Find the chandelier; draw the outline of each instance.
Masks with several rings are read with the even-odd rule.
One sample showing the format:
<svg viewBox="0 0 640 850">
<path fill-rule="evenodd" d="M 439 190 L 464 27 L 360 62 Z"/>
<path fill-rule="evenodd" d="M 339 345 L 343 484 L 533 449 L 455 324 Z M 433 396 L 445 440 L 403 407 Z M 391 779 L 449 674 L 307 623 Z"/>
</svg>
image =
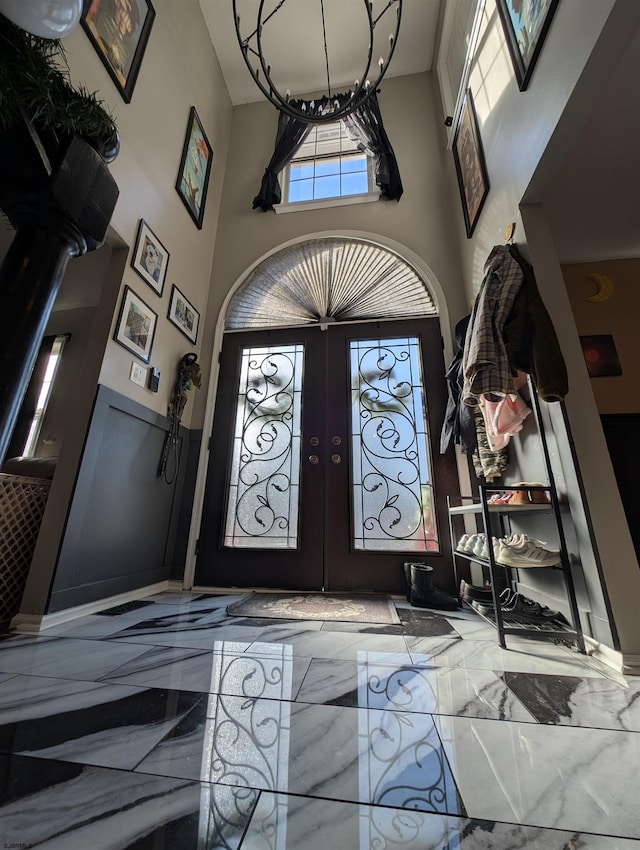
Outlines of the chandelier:
<svg viewBox="0 0 640 850">
<path fill-rule="evenodd" d="M 265 55 L 265 37 L 271 37 L 271 44 L 281 46 L 283 37 L 288 29 L 281 11 L 287 0 L 253 0 L 259 3 L 256 19 L 254 10 L 250 24 L 243 30 L 245 22 L 238 13 L 238 0 L 233 0 L 233 10 L 236 33 L 243 57 L 254 81 L 267 99 L 277 108 L 292 118 L 309 123 L 321 123 L 334 122 L 352 112 L 366 102 L 376 91 L 387 70 L 396 46 L 402 11 L 402 0 L 388 0 L 380 12 L 374 13 L 374 0 L 362 0 L 363 9 L 362 26 L 368 26 L 368 46 L 366 60 L 361 67 L 360 76 L 350 83 L 347 91 L 340 94 L 332 88 L 326 5 L 330 0 L 317 0 L 319 7 L 318 26 L 321 22 L 326 80 L 326 92 L 310 101 L 291 98 L 290 88 L 286 88 L 284 96 L 275 81 L 278 49 L 274 49 L 274 62 L 269 62 Z M 383 54 L 374 64 L 375 78 L 370 77 L 375 48 Z M 380 32 L 385 24 L 389 30 L 388 37 Z M 337 0 L 343 10 L 345 0 Z"/>
</svg>

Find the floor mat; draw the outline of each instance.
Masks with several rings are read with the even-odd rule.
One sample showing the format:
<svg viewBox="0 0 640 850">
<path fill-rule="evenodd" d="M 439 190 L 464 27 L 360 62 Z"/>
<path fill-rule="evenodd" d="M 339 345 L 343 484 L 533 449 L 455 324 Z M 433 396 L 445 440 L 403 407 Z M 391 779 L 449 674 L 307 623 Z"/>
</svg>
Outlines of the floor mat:
<svg viewBox="0 0 640 850">
<path fill-rule="evenodd" d="M 228 606 L 227 613 L 234 616 L 255 617 L 264 617 L 280 619 L 321 620 L 382 624 L 399 624 L 400 620 L 390 597 L 378 594 L 362 594 L 334 595 L 318 593 L 252 593 L 245 598 Z"/>
</svg>

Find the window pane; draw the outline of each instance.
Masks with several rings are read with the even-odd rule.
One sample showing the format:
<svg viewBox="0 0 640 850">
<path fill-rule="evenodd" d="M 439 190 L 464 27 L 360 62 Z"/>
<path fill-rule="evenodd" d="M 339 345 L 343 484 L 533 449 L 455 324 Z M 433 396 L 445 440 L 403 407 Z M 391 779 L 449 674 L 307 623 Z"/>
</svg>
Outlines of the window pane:
<svg viewBox="0 0 640 850">
<path fill-rule="evenodd" d="M 334 176 L 318 178 L 315 182 L 315 198 L 318 199 L 323 198 L 340 197 L 340 178 L 339 174 Z"/>
<path fill-rule="evenodd" d="M 289 202 L 293 202 L 311 200 L 313 199 L 313 180 L 303 180 L 290 183 L 288 198 Z"/>
<path fill-rule="evenodd" d="M 364 155 L 352 157 L 353 156 L 342 157 L 342 172 L 366 171 L 367 167 L 366 156 Z"/>
<path fill-rule="evenodd" d="M 303 345 L 244 348 L 242 353 L 225 527 L 224 546 L 240 548 L 296 548 L 298 544 L 298 508 L 300 484 L 302 376 L 303 364 Z"/>
<path fill-rule="evenodd" d="M 344 195 L 367 194 L 368 188 L 367 173 L 343 174 L 341 181 L 342 190 L 341 194 Z"/>
<path fill-rule="evenodd" d="M 290 179 L 293 181 L 313 177 L 314 163 L 312 162 L 306 162 L 302 163 L 292 163 L 290 170 Z"/>
<path fill-rule="evenodd" d="M 340 161 L 337 157 L 316 162 L 315 167 L 315 177 L 321 177 L 340 174 Z"/>
<path fill-rule="evenodd" d="M 352 431 L 352 466 L 354 519 L 354 548 L 362 550 L 419 552 L 439 550 L 432 505 L 433 501 L 429 463 L 422 365 L 418 338 L 351 341 Z"/>
</svg>

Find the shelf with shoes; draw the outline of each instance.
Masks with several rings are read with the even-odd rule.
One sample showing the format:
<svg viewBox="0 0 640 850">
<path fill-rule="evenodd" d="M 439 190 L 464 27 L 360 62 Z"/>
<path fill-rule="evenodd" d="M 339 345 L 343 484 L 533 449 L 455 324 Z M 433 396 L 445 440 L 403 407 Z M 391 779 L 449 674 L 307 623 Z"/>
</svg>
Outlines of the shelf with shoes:
<svg viewBox="0 0 640 850">
<path fill-rule="evenodd" d="M 450 530 L 456 578 L 458 583 L 457 558 L 478 563 L 489 578 L 491 601 L 485 600 L 483 605 L 464 600 L 484 619 L 497 629 L 500 647 L 506 648 L 506 636 L 513 635 L 575 642 L 580 652 L 586 652 L 579 616 L 572 575 L 567 553 L 558 500 L 553 483 L 546 485 L 536 485 L 536 491 L 548 494 L 549 502 L 544 504 L 490 504 L 493 495 L 522 489 L 522 485 L 500 486 L 479 485 L 479 497 L 457 497 L 466 504 L 455 505 L 448 500 Z M 560 621 L 561 615 L 546 608 L 516 592 L 511 571 L 523 569 L 555 569 L 563 573 L 573 625 Z M 557 549 L 548 549 L 545 542 L 530 538 L 525 534 L 507 534 L 508 514 L 527 511 L 546 510 L 555 513 L 557 533 L 560 545 Z M 457 536 L 453 520 L 466 514 L 476 514 L 481 518 L 483 531 L 476 534 Z"/>
</svg>

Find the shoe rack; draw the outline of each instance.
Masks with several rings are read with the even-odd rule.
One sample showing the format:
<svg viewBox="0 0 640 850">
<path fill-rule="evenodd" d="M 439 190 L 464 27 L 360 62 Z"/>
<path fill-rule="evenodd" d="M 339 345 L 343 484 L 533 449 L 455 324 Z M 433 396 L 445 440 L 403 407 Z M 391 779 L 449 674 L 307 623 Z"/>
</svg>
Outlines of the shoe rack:
<svg viewBox="0 0 640 850">
<path fill-rule="evenodd" d="M 530 405 L 534 414 L 541 444 L 547 478 L 547 483 L 532 485 L 479 485 L 477 497 L 465 496 L 448 499 L 449 526 L 452 546 L 456 587 L 460 581 L 458 565 L 460 559 L 477 563 L 482 567 L 483 573 L 490 581 L 493 600 L 493 616 L 476 611 L 477 614 L 496 628 L 500 647 L 507 649 L 506 636 L 513 636 L 543 638 L 575 643 L 581 653 L 586 654 L 585 646 L 561 516 L 559 500 L 551 467 L 550 455 L 541 417 L 540 404 L 537 394 L 529 381 Z M 514 587 L 513 569 L 557 570 L 562 573 L 572 622 L 572 626 L 551 628 L 545 623 L 543 628 L 533 624 L 529 628 L 526 623 L 512 624 L 501 609 L 500 589 L 496 579 L 503 579 L 502 587 Z M 553 515 L 559 550 L 559 563 L 553 566 L 542 566 L 513 568 L 497 563 L 492 542 L 493 537 L 506 538 L 510 517 L 531 515 L 542 511 Z M 457 520 L 465 515 L 478 515 L 487 544 L 486 558 L 457 550 L 460 524 Z M 521 503 L 491 503 L 490 499 L 494 494 L 528 490 L 536 501 Z"/>
</svg>

